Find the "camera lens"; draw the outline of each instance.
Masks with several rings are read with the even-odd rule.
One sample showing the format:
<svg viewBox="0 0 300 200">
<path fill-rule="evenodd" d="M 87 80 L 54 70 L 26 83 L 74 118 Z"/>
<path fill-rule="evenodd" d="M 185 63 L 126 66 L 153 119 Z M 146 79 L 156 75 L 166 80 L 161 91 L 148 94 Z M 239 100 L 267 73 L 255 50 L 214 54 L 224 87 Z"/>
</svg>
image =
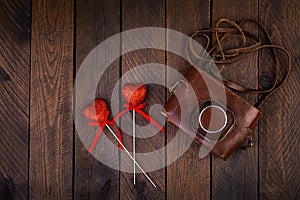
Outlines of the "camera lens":
<svg viewBox="0 0 300 200">
<path fill-rule="evenodd" d="M 222 107 L 215 105 L 210 105 L 203 108 L 204 109 L 200 112 L 199 119 L 199 123 L 202 129 L 208 133 L 218 133 L 222 131 L 225 127 L 227 123 L 227 117 L 226 113 Z"/>
</svg>

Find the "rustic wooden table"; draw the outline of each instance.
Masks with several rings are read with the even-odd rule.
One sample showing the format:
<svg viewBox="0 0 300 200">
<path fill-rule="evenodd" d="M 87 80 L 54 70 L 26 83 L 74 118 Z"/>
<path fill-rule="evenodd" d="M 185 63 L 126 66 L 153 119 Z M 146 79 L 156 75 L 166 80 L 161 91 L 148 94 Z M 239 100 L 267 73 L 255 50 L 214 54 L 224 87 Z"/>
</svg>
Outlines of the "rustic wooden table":
<svg viewBox="0 0 300 200">
<path fill-rule="evenodd" d="M 299 143 L 300 113 L 300 61 L 299 56 L 300 4 L 298 0 L 277 1 L 267 0 L 244 1 L 240 0 L 155 0 L 125 1 L 98 0 L 77 0 L 73 1 L 53 0 L 0 0 L 0 78 L 9 80 L 0 82 L 0 194 L 3 199 L 12 196 L 17 199 L 300 199 L 300 164 Z M 166 27 L 189 35 L 197 29 L 210 26 L 223 16 L 234 20 L 249 18 L 259 20 L 267 29 L 276 43 L 287 48 L 292 56 L 292 70 L 285 85 L 262 106 L 263 116 L 254 130 L 255 142 L 252 148 L 234 153 L 230 159 L 223 161 L 213 156 L 209 156 L 203 160 L 198 159 L 199 146 L 193 143 L 189 149 L 183 156 L 167 167 L 149 174 L 157 184 L 157 188 L 152 187 L 143 175 L 137 175 L 137 184 L 134 188 L 132 182 L 133 174 L 113 170 L 95 159 L 84 147 L 74 128 L 72 113 L 72 89 L 76 73 L 87 54 L 97 45 L 114 34 L 137 27 Z M 97 95 L 108 99 L 117 80 L 132 67 L 145 63 L 156 62 L 169 65 L 183 73 L 189 68 L 187 62 L 167 52 L 152 50 L 141 50 L 126 54 L 112 64 L 100 80 Z M 242 62 L 229 69 L 224 75 L 247 86 L 264 88 L 270 86 L 274 80 L 274 71 L 268 58 L 260 54 L 256 54 L 247 61 Z M 137 151 L 150 151 L 169 142 L 176 130 L 174 126 L 166 124 L 166 134 L 160 134 L 145 140 L 138 140 Z M 167 100 L 165 87 L 149 86 L 148 108 L 154 103 L 164 104 Z M 250 102 L 255 103 L 259 95 L 241 95 Z M 132 144 L 130 136 L 124 135 L 124 141 L 126 145 Z M 177 77 L 169 77 L 166 69 L 166 81 L 173 82 Z M 166 36 L 166 45 L 179 41 L 169 41 Z M 258 28 L 248 27 L 252 31 L 258 33 Z M 111 154 L 118 157 L 118 151 Z"/>
</svg>

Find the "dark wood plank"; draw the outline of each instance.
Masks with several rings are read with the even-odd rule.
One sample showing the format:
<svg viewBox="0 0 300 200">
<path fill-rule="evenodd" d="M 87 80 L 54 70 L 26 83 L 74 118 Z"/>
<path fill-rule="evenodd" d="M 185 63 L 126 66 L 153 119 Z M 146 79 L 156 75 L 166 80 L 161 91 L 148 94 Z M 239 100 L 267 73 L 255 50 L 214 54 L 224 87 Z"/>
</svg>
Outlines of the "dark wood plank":
<svg viewBox="0 0 300 200">
<path fill-rule="evenodd" d="M 81 64 L 91 50 L 107 38 L 115 34 L 119 33 L 120 27 L 120 2 L 107 0 L 103 1 L 85 0 L 77 0 L 76 5 L 76 68 L 79 69 Z M 92 156 L 84 146 L 76 131 L 75 158 L 75 168 L 74 199 L 118 199 L 119 195 L 119 172 L 103 164 Z M 103 98 L 110 104 L 110 97 L 114 86 L 120 76 L 119 71 L 120 63 L 118 59 L 111 65 L 101 77 L 98 85 L 98 89 L 95 96 Z M 118 150 L 108 152 L 110 156 L 118 158 L 119 157 Z M 90 103 L 88 99 L 84 96 L 76 95 L 76 99 L 83 98 L 81 101 L 85 101 L 86 105 Z M 93 134 L 88 131 L 92 130 L 86 125 L 86 134 Z M 105 130 L 106 135 L 111 134 L 106 130 Z M 97 63 L 97 58 L 93 60 Z M 116 51 L 120 51 L 120 49 L 116 49 Z"/>
<path fill-rule="evenodd" d="M 144 0 L 140 1 L 126 0 L 122 2 L 122 32 L 133 28 L 142 27 L 165 27 L 165 0 L 151 1 Z M 120 199 L 164 199 L 165 195 L 165 169 L 161 169 L 157 171 L 148 173 L 148 174 L 155 183 L 157 187 L 155 189 L 142 173 L 136 175 L 136 185 L 133 186 L 133 173 L 121 173 L 120 180 Z M 124 74 L 134 67 L 142 64 L 153 63 L 158 63 L 165 64 L 165 52 L 151 49 L 146 50 L 140 50 L 129 53 L 122 57 L 122 74 Z M 150 152 L 162 148 L 165 144 L 165 133 L 159 133 L 149 138 L 136 138 L 136 152 Z M 149 92 L 146 100 L 147 106 L 144 110 L 148 112 L 150 107 L 154 104 L 159 104 L 164 105 L 165 96 L 164 98 L 165 89 L 156 85 L 148 85 L 148 90 Z M 124 144 L 131 152 L 132 148 L 132 135 L 123 134 L 124 136 Z M 138 125 L 142 126 L 148 124 L 146 120 L 141 117 L 142 116 L 137 115 L 136 120 Z M 143 71 L 139 71 L 136 75 L 136 79 L 130 81 L 134 83 L 139 82 L 138 79 L 144 76 L 149 76 L 148 74 L 144 74 Z M 126 45 L 123 41 L 121 49 L 126 50 Z M 132 123 L 123 119 L 122 120 L 121 128 L 123 123 Z M 121 160 L 121 165 L 127 165 L 126 161 Z M 165 42 L 164 38 L 158 38 L 158 41 Z M 146 164 L 151 166 L 151 160 Z M 166 161 L 162 160 L 160 161 L 163 163 Z M 132 161 L 128 160 L 128 162 L 133 163 Z M 141 134 L 147 134 L 146 132 Z"/>
<path fill-rule="evenodd" d="M 300 186 L 299 182 L 300 178 L 300 164 L 299 149 L 300 139 L 299 135 L 300 113 L 300 83 L 299 79 L 300 75 L 299 33 L 300 28 L 299 21 L 300 12 L 299 14 L 300 5 L 299 1 L 279 1 L 259 0 L 259 7 L 260 12 L 259 19 L 267 29 L 275 43 L 287 48 L 291 55 L 292 59 L 292 69 L 289 77 L 286 83 L 262 105 L 262 111 L 266 114 L 259 124 L 260 132 L 259 161 L 260 199 L 299 199 L 300 193 Z M 270 86 L 274 80 L 274 66 L 270 65 L 270 57 L 266 56 L 268 52 L 262 51 L 259 58 L 260 66 L 264 66 L 259 69 L 260 79 L 260 87 L 264 88 Z M 284 70 L 284 55 L 278 53 L 280 57 L 281 67 Z"/>
<path fill-rule="evenodd" d="M 28 199 L 28 139 L 29 135 L 28 131 L 29 123 L 29 93 L 30 61 L 30 0 L 15 1 L 5 0 L 0 2 L 0 70 L 1 68 L 0 81 L 0 125 L 1 129 L 0 134 L 0 172 L 1 192 L 3 192 L 3 183 L 8 184 L 8 193 L 0 198 L 8 199 L 10 196 L 17 199 Z"/>
<path fill-rule="evenodd" d="M 203 159 L 198 158 L 200 146 L 194 141 L 188 151 L 180 158 L 167 167 L 167 199 L 210 199 L 210 158 L 209 156 Z M 167 28 L 176 30 L 188 35 L 201 28 L 209 27 L 210 21 L 210 2 L 206 0 L 190 0 L 186 1 L 174 0 L 167 0 Z M 189 69 L 190 65 L 187 61 L 173 54 L 169 53 L 167 55 L 167 65 L 177 70 L 183 74 Z M 172 124 L 168 124 L 167 127 L 168 132 L 167 137 L 169 143 L 172 140 L 177 130 Z M 169 70 L 167 70 L 167 85 L 175 84 L 179 77 L 171 76 L 169 74 Z M 167 34 L 167 46 L 173 42 L 181 42 L 183 54 L 185 54 L 185 41 L 170 41 Z M 174 149 L 167 149 L 167 154 L 174 152 Z"/>
<path fill-rule="evenodd" d="M 73 152 L 72 148 L 73 138 L 72 97 L 73 69 L 73 2 L 61 1 L 54 0 L 38 1 L 34 0 L 32 3 L 32 22 L 31 77 L 30 106 L 30 156 L 29 179 L 29 187 L 30 198 L 35 199 L 72 199 L 72 156 Z"/>
<path fill-rule="evenodd" d="M 258 144 L 257 140 L 258 130 L 256 126 L 253 131 L 254 139 L 254 147 L 244 150 L 238 150 L 225 162 L 219 158 L 213 157 L 212 164 L 212 199 L 257 199 L 258 163 Z M 257 0 L 246 1 L 239 1 L 231 0 L 227 1 L 215 0 L 213 2 L 212 21 L 214 26 L 220 18 L 225 17 L 234 20 L 240 20 L 245 18 L 250 19 L 258 19 L 258 4 Z M 257 53 L 255 53 L 248 58 L 242 61 L 229 66 L 224 69 L 223 77 L 238 83 L 244 86 L 254 88 L 258 88 L 258 82 Z M 257 95 L 249 94 L 238 94 L 252 104 L 256 103 L 257 99 Z M 224 45 L 228 47 L 236 47 L 241 44 L 239 37 L 235 37 Z M 257 27 L 253 26 L 243 26 L 247 30 L 253 34 L 257 34 Z"/>
</svg>

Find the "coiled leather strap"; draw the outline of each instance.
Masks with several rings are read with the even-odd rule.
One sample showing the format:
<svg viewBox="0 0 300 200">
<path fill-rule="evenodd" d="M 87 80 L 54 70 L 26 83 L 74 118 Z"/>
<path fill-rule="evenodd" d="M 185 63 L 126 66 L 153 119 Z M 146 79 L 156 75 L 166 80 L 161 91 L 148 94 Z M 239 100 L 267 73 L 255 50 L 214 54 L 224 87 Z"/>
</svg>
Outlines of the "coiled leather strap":
<svg viewBox="0 0 300 200">
<path fill-rule="evenodd" d="M 242 60 L 251 54 L 263 49 L 272 49 L 272 57 L 275 63 L 275 69 L 276 73 L 275 80 L 271 87 L 267 89 L 257 89 L 244 87 L 236 83 L 221 78 L 210 66 L 210 70 L 216 77 L 221 79 L 227 87 L 235 91 L 246 93 L 266 94 L 254 105 L 258 107 L 283 84 L 286 80 L 289 73 L 291 69 L 291 58 L 289 52 L 284 48 L 278 45 L 274 45 L 272 41 L 270 36 L 262 25 L 258 22 L 254 20 L 243 20 L 236 22 L 226 18 L 221 18 L 217 23 L 215 27 L 206 28 L 195 31 L 191 36 L 191 38 L 187 45 L 187 54 L 190 59 L 190 51 L 194 57 L 200 60 L 204 60 L 215 63 L 219 66 L 221 65 L 219 71 L 222 72 L 226 66 Z M 235 34 L 242 36 L 242 43 L 243 43 L 241 47 L 225 50 L 223 45 L 224 40 Z M 192 44 L 192 39 L 197 36 L 203 37 L 207 41 L 205 49 L 210 56 L 209 60 L 204 56 L 206 52 L 196 52 Z M 243 26 L 248 23 L 252 23 L 258 25 L 259 28 L 266 37 L 266 44 L 262 44 L 261 39 L 255 35 L 244 30 Z M 286 65 L 287 70 L 282 80 L 279 80 L 279 71 L 280 63 L 277 54 L 278 50 L 282 52 L 286 55 L 287 60 Z M 214 34 L 216 42 L 213 45 L 210 39 L 210 34 Z M 220 27 L 220 24 L 227 24 L 231 27 L 229 28 Z M 254 43 L 247 46 L 247 42 L 250 38 Z"/>
</svg>

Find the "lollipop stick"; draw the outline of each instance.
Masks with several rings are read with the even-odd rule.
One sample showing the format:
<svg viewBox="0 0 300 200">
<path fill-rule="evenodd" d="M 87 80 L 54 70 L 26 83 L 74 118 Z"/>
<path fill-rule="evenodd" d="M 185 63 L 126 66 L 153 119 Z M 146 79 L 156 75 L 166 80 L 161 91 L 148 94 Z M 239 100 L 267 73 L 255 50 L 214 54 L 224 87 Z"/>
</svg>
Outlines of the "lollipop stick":
<svg viewBox="0 0 300 200">
<path fill-rule="evenodd" d="M 136 160 L 135 147 L 135 110 L 133 110 L 133 156 L 134 160 Z M 133 175 L 134 176 L 133 180 L 134 182 L 134 186 L 136 183 L 136 177 L 135 170 L 136 172 L 135 166 L 135 162 L 133 165 L 134 172 Z"/>
<path fill-rule="evenodd" d="M 154 187 L 156 187 L 155 183 L 150 179 L 150 178 L 141 167 L 135 160 L 123 144 L 115 134 L 112 130 L 109 125 L 106 124 L 106 126 L 112 134 L 114 137 L 121 145 L 125 151 L 133 161 L 136 165 L 142 172 Z"/>
</svg>

